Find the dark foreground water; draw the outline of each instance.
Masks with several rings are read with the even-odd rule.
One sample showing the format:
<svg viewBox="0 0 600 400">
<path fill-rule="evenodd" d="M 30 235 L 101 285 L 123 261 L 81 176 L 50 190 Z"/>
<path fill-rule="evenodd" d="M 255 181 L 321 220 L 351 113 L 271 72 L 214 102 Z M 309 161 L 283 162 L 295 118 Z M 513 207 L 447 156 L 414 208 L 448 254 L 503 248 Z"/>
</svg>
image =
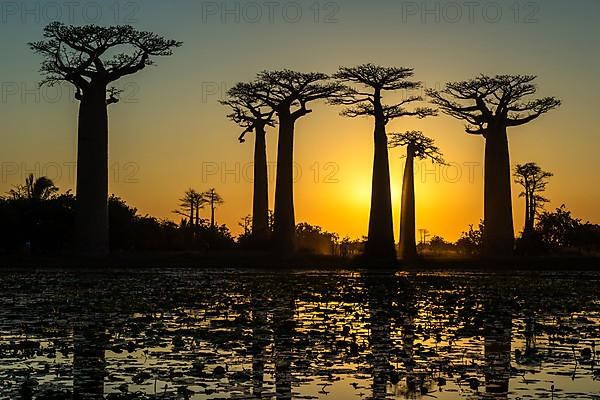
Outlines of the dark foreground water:
<svg viewBox="0 0 600 400">
<path fill-rule="evenodd" d="M 320 272 L 276 273 L 241 271 L 145 270 L 79 274 L 70 271 L 0 272 L 0 399 L 215 399 L 232 398 L 369 399 L 600 399 L 600 275 L 587 273 L 486 274 L 452 273 L 371 274 L 351 272 Z"/>
</svg>

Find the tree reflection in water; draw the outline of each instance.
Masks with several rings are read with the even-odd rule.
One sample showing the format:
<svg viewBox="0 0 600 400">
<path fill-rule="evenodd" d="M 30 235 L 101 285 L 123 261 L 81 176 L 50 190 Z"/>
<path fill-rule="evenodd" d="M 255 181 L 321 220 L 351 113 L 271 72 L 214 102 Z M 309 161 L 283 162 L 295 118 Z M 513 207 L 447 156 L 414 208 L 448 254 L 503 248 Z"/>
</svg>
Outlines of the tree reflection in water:
<svg viewBox="0 0 600 400">
<path fill-rule="evenodd" d="M 425 399 L 432 395 L 441 400 L 506 399 L 515 397 L 569 399 L 600 392 L 595 344 L 600 340 L 600 296 L 596 289 L 600 276 L 565 276 L 530 279 L 480 274 L 292 273 L 229 273 L 186 271 L 168 272 L 144 271 L 89 275 L 72 273 L 4 274 L 0 280 L 0 399 L 153 400 L 195 400 L 233 396 L 248 398 Z M 528 379 L 533 364 L 536 379 Z M 570 379 L 577 364 L 577 379 Z"/>
</svg>

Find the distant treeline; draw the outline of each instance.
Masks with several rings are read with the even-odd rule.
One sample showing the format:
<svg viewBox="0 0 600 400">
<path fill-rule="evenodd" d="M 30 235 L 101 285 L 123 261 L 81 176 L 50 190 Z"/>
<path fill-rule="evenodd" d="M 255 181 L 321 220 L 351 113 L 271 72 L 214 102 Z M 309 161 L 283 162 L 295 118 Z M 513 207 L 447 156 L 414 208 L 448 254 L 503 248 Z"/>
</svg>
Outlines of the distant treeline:
<svg viewBox="0 0 600 400">
<path fill-rule="evenodd" d="M 50 255 L 71 254 L 76 248 L 75 219 L 77 204 L 75 196 L 71 192 L 60 193 L 50 180 L 44 177 L 36 179 L 31 175 L 24 185 L 17 187 L 0 199 L 0 219 L 2 226 L 0 233 L 0 254 L 25 254 Z M 234 238 L 226 225 L 212 225 L 210 220 L 182 218 L 179 224 L 173 221 L 140 214 L 122 199 L 114 195 L 109 198 L 110 244 L 111 252 L 228 251 L 256 249 L 249 228 L 242 223 L 245 232 Z M 600 225 L 584 222 L 572 216 L 564 205 L 552 212 L 546 210 L 540 214 L 534 230 L 526 239 L 522 237 L 517 240 L 517 252 L 528 255 L 565 253 L 590 254 L 600 254 Z M 325 231 L 320 227 L 302 223 L 295 225 L 299 253 L 318 254 L 352 257 L 363 253 L 366 238 L 355 240 Z M 470 226 L 454 244 L 437 235 L 417 245 L 420 254 L 436 256 L 475 256 L 480 255 L 484 226 L 481 222 L 478 227 Z M 269 231 L 272 231 L 272 220 L 269 224 Z"/>
</svg>

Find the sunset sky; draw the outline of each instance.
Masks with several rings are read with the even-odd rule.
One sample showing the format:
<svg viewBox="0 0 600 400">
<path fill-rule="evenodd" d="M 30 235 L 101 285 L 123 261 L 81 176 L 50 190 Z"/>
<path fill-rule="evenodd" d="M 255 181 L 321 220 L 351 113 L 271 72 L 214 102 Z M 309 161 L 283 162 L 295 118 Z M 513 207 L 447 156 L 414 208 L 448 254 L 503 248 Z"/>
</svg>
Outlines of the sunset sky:
<svg viewBox="0 0 600 400">
<path fill-rule="evenodd" d="M 600 224 L 599 132 L 597 126 L 600 20 L 600 4 L 597 0 L 559 1 L 482 1 L 471 10 L 461 1 L 445 6 L 449 2 L 359 1 L 279 1 L 270 20 L 269 2 L 143 1 L 133 2 L 80 2 L 76 8 L 68 2 L 2 2 L 0 29 L 0 79 L 2 83 L 0 160 L 2 168 L 0 194 L 23 181 L 28 172 L 48 174 L 62 190 L 75 188 L 68 165 L 76 160 L 77 104 L 68 85 L 36 92 L 41 58 L 30 51 L 26 43 L 41 38 L 43 27 L 60 12 L 64 23 L 128 24 L 185 42 L 171 57 L 156 59 L 156 65 L 118 83 L 125 90 L 122 102 L 110 107 L 110 158 L 112 178 L 109 189 L 145 214 L 178 220 L 172 212 L 178 205 L 178 199 L 189 186 L 202 191 L 214 186 L 226 201 L 217 211 L 217 220 L 239 233 L 239 219 L 251 213 L 253 137 L 242 145 L 236 141 L 242 131 L 226 118 L 227 109 L 218 103 L 227 88 L 240 81 L 251 80 L 260 70 L 288 68 L 301 71 L 335 72 L 338 67 L 367 63 L 415 68 L 415 78 L 429 88 L 481 74 L 538 74 L 539 96 L 553 95 L 563 100 L 563 106 L 532 123 L 509 131 L 511 164 L 533 161 L 555 174 L 548 187 L 549 209 L 565 204 L 579 218 Z M 299 174 L 295 189 L 296 218 L 352 238 L 367 234 L 373 150 L 372 143 L 373 120 L 339 117 L 341 108 L 320 103 L 312 106 L 314 112 L 297 123 L 295 153 Z M 453 240 L 483 217 L 483 138 L 465 134 L 462 123 L 442 115 L 422 120 L 405 118 L 391 122 L 387 131 L 420 130 L 434 138 L 452 167 L 438 171 L 429 163 L 416 164 L 417 227 Z M 402 149 L 390 150 L 395 231 L 397 237 L 400 187 L 403 168 Z M 523 205 L 518 186 L 512 186 L 516 233 L 523 227 Z M 276 129 L 268 130 L 269 163 L 276 163 Z M 272 167 L 270 204 L 272 208 L 275 176 Z M 407 94 L 400 92 L 384 99 L 390 102 Z"/>
</svg>

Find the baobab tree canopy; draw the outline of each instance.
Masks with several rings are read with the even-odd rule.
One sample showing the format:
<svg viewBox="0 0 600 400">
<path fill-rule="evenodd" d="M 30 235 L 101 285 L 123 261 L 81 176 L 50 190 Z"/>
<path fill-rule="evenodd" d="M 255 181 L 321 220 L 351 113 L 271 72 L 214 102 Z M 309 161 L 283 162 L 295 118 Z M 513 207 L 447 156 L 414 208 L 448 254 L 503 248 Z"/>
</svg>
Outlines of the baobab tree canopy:
<svg viewBox="0 0 600 400">
<path fill-rule="evenodd" d="M 390 148 L 399 147 L 406 147 L 406 159 L 402 189 L 400 220 L 399 250 L 401 257 L 405 260 L 414 259 L 417 255 L 415 232 L 416 213 L 415 204 L 414 173 L 414 159 L 429 159 L 433 162 L 443 164 L 445 163 L 441 152 L 435 144 L 434 140 L 426 136 L 421 131 L 408 131 L 403 133 L 391 133 L 389 136 L 389 144 Z"/>
<path fill-rule="evenodd" d="M 423 159 L 430 159 L 433 163 L 445 164 L 442 154 L 438 147 L 435 144 L 434 139 L 428 137 L 419 131 L 409 131 L 401 133 L 389 133 L 389 147 L 391 148 L 409 146 L 411 147 L 412 154 L 414 158 Z"/>
<path fill-rule="evenodd" d="M 107 85 L 126 75 L 133 74 L 152 64 L 152 56 L 171 56 L 172 48 L 180 46 L 180 42 L 165 39 L 153 33 L 138 31 L 130 26 L 101 27 L 96 25 L 76 26 L 67 26 L 59 22 L 54 22 L 45 27 L 43 35 L 46 39 L 28 44 L 35 52 L 45 57 L 40 70 L 44 77 L 42 84 L 54 85 L 62 81 L 71 82 L 76 88 L 76 99 L 80 100 L 78 130 L 77 175 L 77 220 L 80 252 L 89 255 L 108 255 L 108 105 L 118 102 L 119 90 Z"/>
<path fill-rule="evenodd" d="M 267 126 L 274 127 L 276 122 L 273 118 L 275 111 L 264 102 L 261 97 L 268 94 L 269 88 L 262 84 L 255 82 L 246 83 L 241 81 L 228 90 L 226 100 L 220 101 L 220 103 L 231 108 L 231 113 L 226 116 L 244 129 L 238 140 L 243 143 L 246 134 L 257 129 L 263 129 Z"/>
<path fill-rule="evenodd" d="M 258 99 L 277 113 L 279 123 L 277 161 L 277 170 L 275 194 L 275 208 L 273 236 L 275 248 L 282 253 L 292 253 L 295 249 L 295 218 L 293 194 L 293 157 L 295 122 L 313 111 L 306 107 L 311 102 L 322 99 L 329 99 L 339 93 L 341 89 L 341 84 L 333 82 L 328 82 L 329 76 L 325 74 L 316 72 L 306 73 L 286 69 L 278 71 L 264 71 L 259 74 L 257 80 L 262 89 L 258 91 Z"/>
<path fill-rule="evenodd" d="M 481 135 L 485 138 L 484 211 L 485 229 L 483 236 L 483 252 L 485 256 L 500 257 L 512 255 L 514 242 L 509 148 L 508 143 L 507 128 L 523 125 L 536 119 L 545 113 L 559 106 L 561 101 L 553 97 L 530 99 L 538 91 L 533 81 L 537 78 L 532 75 L 497 75 L 493 77 L 481 75 L 474 79 L 447 84 L 443 91 L 429 90 L 428 94 L 436 105 L 445 113 L 455 118 L 466 121 L 465 131 L 470 134 Z"/>
<path fill-rule="evenodd" d="M 254 161 L 253 203 L 252 220 L 252 233 L 255 244 L 266 245 L 269 237 L 268 204 L 268 171 L 266 151 L 266 126 L 275 127 L 275 122 L 274 118 L 275 110 L 267 106 L 265 102 L 260 99 L 259 92 L 268 93 L 269 89 L 266 85 L 256 82 L 247 83 L 241 82 L 232 87 L 227 93 L 227 99 L 220 103 L 229 107 L 232 111 L 228 116 L 232 121 L 245 129 L 238 139 L 241 143 L 245 143 L 245 135 L 250 132 L 255 132 Z"/>
<path fill-rule="evenodd" d="M 179 47 L 182 43 L 177 41 L 165 39 L 155 33 L 139 31 L 128 25 L 104 27 L 95 25 L 77 26 L 68 26 L 55 21 L 44 28 L 44 36 L 46 40 L 34 42 L 29 44 L 32 49 L 46 58 L 41 67 L 41 72 L 46 76 L 42 83 L 53 85 L 61 81 L 68 81 L 77 87 L 78 91 L 84 91 L 93 81 L 99 81 L 107 84 L 127 75 L 133 74 L 152 64 L 152 56 L 167 56 L 172 54 L 172 48 Z"/>
<path fill-rule="evenodd" d="M 342 85 L 332 82 L 327 82 L 329 75 L 322 73 L 304 73 L 287 69 L 276 71 L 263 71 L 258 76 L 258 82 L 263 89 L 257 93 L 260 99 L 279 114 L 283 112 L 290 112 L 295 119 L 299 118 L 311 112 L 306 106 L 309 102 L 321 99 L 327 99 L 339 93 Z"/>
<path fill-rule="evenodd" d="M 416 116 L 420 118 L 435 115 L 435 111 L 427 107 L 418 107 L 412 110 L 406 109 L 406 105 L 423 100 L 420 95 L 408 95 L 399 103 L 388 105 L 381 104 L 381 108 L 377 108 L 375 104 L 380 103 L 382 91 L 408 90 L 418 90 L 421 86 L 421 82 L 408 80 L 414 75 L 413 68 L 397 67 L 384 67 L 371 64 L 365 64 L 353 67 L 341 67 L 333 77 L 343 82 L 365 86 L 373 90 L 371 93 L 352 86 L 346 86 L 342 95 L 334 98 L 331 103 L 351 106 L 341 113 L 346 117 L 375 116 L 380 112 L 386 124 L 393 119 L 404 116 Z"/>
<path fill-rule="evenodd" d="M 345 90 L 338 96 L 332 99 L 331 103 L 349 106 L 341 114 L 348 117 L 372 116 L 374 120 L 374 152 L 371 203 L 368 240 L 366 246 L 366 254 L 370 259 L 391 260 L 395 259 L 395 248 L 393 234 L 393 225 L 391 205 L 391 193 L 389 167 L 388 145 L 386 131 L 386 125 L 393 119 L 405 116 L 415 116 L 421 118 L 436 114 L 433 109 L 426 107 L 418 107 L 411 110 L 407 109 L 407 105 L 423 100 L 420 95 L 406 95 L 400 102 L 393 104 L 383 104 L 382 97 L 382 91 L 413 90 L 422 87 L 420 82 L 409 80 L 414 75 L 412 68 L 398 67 L 384 67 L 368 63 L 352 67 L 341 67 L 334 77 L 345 84 Z"/>
<path fill-rule="evenodd" d="M 547 112 L 559 106 L 562 102 L 554 97 L 546 97 L 538 99 L 528 100 L 529 96 L 536 94 L 537 88 L 533 82 L 537 77 L 533 75 L 497 75 L 493 77 L 482 75 L 472 80 L 449 83 L 442 91 L 428 90 L 427 94 L 432 98 L 432 102 L 438 106 L 445 113 L 453 117 L 467 122 L 466 132 L 472 134 L 480 134 L 486 136 L 491 125 L 510 127 L 519 126 L 532 121 Z"/>
</svg>

